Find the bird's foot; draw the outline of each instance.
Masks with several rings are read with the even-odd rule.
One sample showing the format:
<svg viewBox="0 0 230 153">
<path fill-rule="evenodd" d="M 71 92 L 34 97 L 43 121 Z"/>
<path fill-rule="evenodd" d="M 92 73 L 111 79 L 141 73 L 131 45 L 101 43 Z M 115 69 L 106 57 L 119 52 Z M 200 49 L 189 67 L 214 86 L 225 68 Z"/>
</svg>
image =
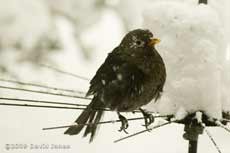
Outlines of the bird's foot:
<svg viewBox="0 0 230 153">
<path fill-rule="evenodd" d="M 154 120 L 155 120 L 153 115 L 144 110 L 140 108 L 141 113 L 143 114 L 144 118 L 145 125 L 143 126 L 145 126 L 147 130 L 149 130 L 148 126 L 154 122 Z"/>
<path fill-rule="evenodd" d="M 121 126 L 119 130 L 118 129 L 119 132 L 124 131 L 127 135 L 128 133 L 126 130 L 128 127 L 129 126 L 128 121 L 126 118 L 119 113 L 118 112 L 118 116 L 121 122 Z"/>
</svg>

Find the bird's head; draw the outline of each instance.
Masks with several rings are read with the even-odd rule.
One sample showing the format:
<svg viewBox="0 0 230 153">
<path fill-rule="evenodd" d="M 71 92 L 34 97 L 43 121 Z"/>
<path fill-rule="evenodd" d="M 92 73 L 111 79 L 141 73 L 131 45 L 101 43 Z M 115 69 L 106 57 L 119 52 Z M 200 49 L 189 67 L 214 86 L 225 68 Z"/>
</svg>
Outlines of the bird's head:
<svg viewBox="0 0 230 153">
<path fill-rule="evenodd" d="M 138 29 L 131 31 L 130 32 L 126 34 L 121 43 L 120 46 L 123 47 L 132 52 L 144 49 L 144 50 L 152 48 L 154 48 L 154 46 L 160 42 L 160 40 L 156 38 L 154 38 L 152 33 L 148 30 Z"/>
</svg>

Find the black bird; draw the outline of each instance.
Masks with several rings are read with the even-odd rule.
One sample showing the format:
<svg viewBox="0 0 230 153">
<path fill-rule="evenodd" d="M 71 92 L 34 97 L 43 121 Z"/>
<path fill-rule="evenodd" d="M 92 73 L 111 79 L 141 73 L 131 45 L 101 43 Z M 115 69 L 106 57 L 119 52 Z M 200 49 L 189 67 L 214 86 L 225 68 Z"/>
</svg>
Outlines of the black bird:
<svg viewBox="0 0 230 153">
<path fill-rule="evenodd" d="M 161 57 L 155 48 L 155 44 L 159 43 L 160 39 L 153 38 L 153 34 L 148 30 L 136 29 L 125 35 L 119 46 L 115 48 L 112 52 L 108 54 L 107 58 L 97 71 L 96 74 L 90 82 L 90 87 L 86 96 L 94 95 L 91 102 L 88 106 L 76 120 L 76 126 L 73 126 L 66 130 L 65 133 L 71 135 L 79 134 L 85 125 L 86 127 L 84 137 L 91 133 L 90 142 L 94 138 L 97 127 L 97 123 L 100 121 L 103 114 L 104 113 L 102 108 L 110 108 L 110 109 L 118 112 L 119 119 L 123 122 L 120 131 L 128 128 L 128 123 L 125 117 L 120 114 L 120 112 L 132 112 L 137 109 L 138 109 L 144 114 L 146 127 L 153 122 L 154 119 L 152 115 L 142 109 L 141 106 L 148 104 L 153 99 L 157 100 L 160 96 L 166 79 L 166 71 L 164 63 Z"/>
</svg>

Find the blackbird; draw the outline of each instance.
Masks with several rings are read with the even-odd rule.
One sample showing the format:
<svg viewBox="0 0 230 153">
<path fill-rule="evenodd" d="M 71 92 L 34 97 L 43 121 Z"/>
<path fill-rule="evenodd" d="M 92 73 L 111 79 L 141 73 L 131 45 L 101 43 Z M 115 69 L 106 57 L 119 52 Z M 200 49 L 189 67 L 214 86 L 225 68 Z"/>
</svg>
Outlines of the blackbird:
<svg viewBox="0 0 230 153">
<path fill-rule="evenodd" d="M 153 34 L 148 30 L 136 29 L 125 35 L 119 46 L 114 49 L 107 57 L 104 62 L 97 71 L 90 83 L 90 87 L 86 95 L 87 96 L 93 95 L 92 101 L 76 120 L 76 125 L 69 128 L 65 131 L 65 134 L 74 135 L 80 133 L 84 126 L 86 126 L 84 137 L 91 133 L 90 142 L 93 140 L 97 128 L 97 124 L 101 119 L 104 112 L 102 108 L 108 108 L 117 112 L 122 124 L 120 131 L 125 131 L 128 127 L 128 123 L 126 118 L 119 113 L 124 112 L 132 112 L 138 109 L 142 112 L 145 119 L 145 123 L 146 127 L 153 122 L 154 118 L 151 114 L 141 108 L 141 106 L 148 104 L 152 99 L 158 100 L 160 98 L 166 78 L 166 72 L 165 65 L 160 55 L 155 48 L 155 44 L 160 43 L 159 39 L 153 37 Z"/>
</svg>

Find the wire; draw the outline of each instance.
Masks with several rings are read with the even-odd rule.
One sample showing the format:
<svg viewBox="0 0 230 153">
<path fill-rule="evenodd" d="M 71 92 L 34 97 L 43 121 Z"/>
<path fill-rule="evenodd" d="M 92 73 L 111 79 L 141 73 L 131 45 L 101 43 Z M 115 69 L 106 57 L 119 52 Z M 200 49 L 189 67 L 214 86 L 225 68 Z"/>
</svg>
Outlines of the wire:
<svg viewBox="0 0 230 153">
<path fill-rule="evenodd" d="M 13 83 L 21 85 L 24 85 L 36 87 L 48 89 L 57 90 L 68 92 L 83 94 L 85 94 L 85 92 L 74 90 L 60 88 L 54 87 L 43 85 L 32 83 L 23 82 L 14 80 L 0 78 L 0 81 L 4 82 Z"/>
<path fill-rule="evenodd" d="M 143 130 L 130 135 L 116 140 L 113 142 L 116 143 L 124 140 L 135 136 L 143 133 L 148 132 L 154 129 L 160 128 L 160 127 L 173 123 L 171 122 L 176 122 L 174 121 L 171 121 L 164 123 L 153 127 L 148 129 Z"/>
<path fill-rule="evenodd" d="M 208 128 L 204 128 L 205 131 L 208 136 L 217 150 L 219 153 L 222 153 L 220 149 L 214 139 L 211 134 L 207 129 Z"/>
<path fill-rule="evenodd" d="M 85 108 L 74 107 L 70 107 L 58 106 L 42 105 L 37 105 L 27 104 L 23 104 L 9 103 L 0 103 L 0 105 L 5 106 L 12 106 L 27 107 L 37 107 L 46 108 L 50 108 L 65 109 L 77 109 L 84 110 Z"/>
<path fill-rule="evenodd" d="M 108 121 L 105 121 L 96 123 L 92 123 L 80 124 L 77 123 L 73 125 L 56 126 L 54 127 L 43 128 L 43 130 L 49 130 L 58 129 L 71 127 L 79 125 L 86 125 L 99 124 L 103 124 L 114 123 L 121 122 L 121 120 L 112 120 Z M 126 120 L 131 121 L 137 120 L 146 119 L 143 117 L 140 117 L 136 118 L 130 118 Z M 163 115 L 165 116 L 154 116 L 154 118 L 169 117 L 167 116 Z"/>
<path fill-rule="evenodd" d="M 83 76 L 78 75 L 68 72 L 58 69 L 48 65 L 44 64 L 38 64 L 39 66 L 47 68 L 59 73 L 70 76 L 83 80 L 88 81 L 90 81 L 90 79 Z"/>
<path fill-rule="evenodd" d="M 26 102 L 39 103 L 44 103 L 53 104 L 64 105 L 79 106 L 87 107 L 87 105 L 83 104 L 70 103 L 66 103 L 57 101 L 47 101 L 41 100 L 27 99 L 15 98 L 1 97 L 0 96 L 0 100 L 15 101 L 22 101 Z"/>
<path fill-rule="evenodd" d="M 223 125 L 220 121 L 216 121 L 217 126 L 221 127 L 222 128 L 228 132 L 230 132 L 230 129 L 229 129 Z"/>
<path fill-rule="evenodd" d="M 106 121 L 95 123 L 91 123 L 81 124 L 75 123 L 77 124 L 69 125 L 59 126 L 53 127 L 43 128 L 43 130 L 51 130 L 56 129 L 65 128 L 81 125 L 86 125 L 99 124 L 103 124 L 114 123 L 121 122 L 121 120 L 109 120 L 111 121 Z M 126 119 L 129 121 L 140 120 L 145 118 L 143 117 L 137 117 L 139 118 L 134 118 Z"/>
<path fill-rule="evenodd" d="M 25 89 L 13 87 L 1 86 L 0 87 L 0 88 L 4 89 L 15 90 L 27 92 L 31 92 L 35 93 L 44 94 L 58 96 L 68 97 L 72 98 L 76 98 L 90 100 L 93 98 L 91 98 L 80 96 L 71 95 L 65 94 L 63 94 L 59 93 L 61 94 L 56 93 L 41 91 L 35 90 Z"/>
</svg>

